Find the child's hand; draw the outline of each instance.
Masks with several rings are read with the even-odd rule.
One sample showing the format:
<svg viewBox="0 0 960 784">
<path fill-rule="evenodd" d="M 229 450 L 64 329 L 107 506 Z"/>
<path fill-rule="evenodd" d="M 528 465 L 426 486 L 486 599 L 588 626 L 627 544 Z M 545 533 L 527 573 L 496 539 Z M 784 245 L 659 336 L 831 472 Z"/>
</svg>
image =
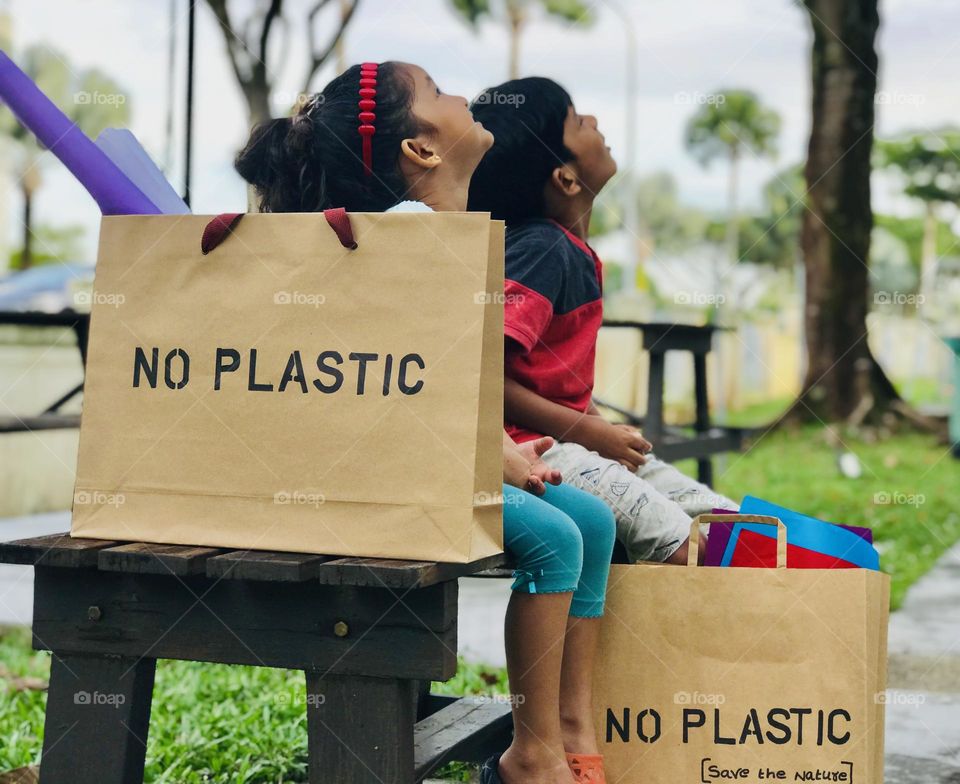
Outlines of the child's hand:
<svg viewBox="0 0 960 784">
<path fill-rule="evenodd" d="M 554 446 L 555 442 L 553 438 L 547 436 L 517 445 L 517 449 L 529 462 L 531 466 L 531 473 L 540 478 L 543 482 L 558 485 L 562 480 L 560 471 L 552 468 L 544 462 L 541 458 L 544 453 Z"/>
<path fill-rule="evenodd" d="M 537 495 L 542 495 L 545 491 L 544 480 L 533 472 L 533 467 L 527 458 L 516 445 L 512 446 L 505 444 L 503 451 L 503 481 L 506 483 Z"/>
<path fill-rule="evenodd" d="M 636 436 L 640 445 L 639 451 L 644 454 L 649 453 L 653 448 L 653 444 L 643 437 L 642 433 L 639 429 L 632 425 L 624 423 L 613 423 L 613 426 L 627 431 Z"/>
<path fill-rule="evenodd" d="M 610 423 L 601 417 L 587 414 L 578 425 L 575 440 L 587 448 L 597 452 L 602 456 L 620 463 L 628 468 L 632 472 L 647 461 L 644 454 L 652 449 L 650 442 L 643 438 L 638 429 L 628 425 Z"/>
</svg>

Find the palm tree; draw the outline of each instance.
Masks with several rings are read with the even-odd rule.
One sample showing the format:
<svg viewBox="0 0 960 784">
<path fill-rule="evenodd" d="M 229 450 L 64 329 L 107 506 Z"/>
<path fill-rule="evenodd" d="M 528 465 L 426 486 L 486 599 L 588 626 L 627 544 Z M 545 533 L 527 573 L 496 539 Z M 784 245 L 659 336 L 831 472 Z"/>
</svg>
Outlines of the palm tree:
<svg viewBox="0 0 960 784">
<path fill-rule="evenodd" d="M 776 153 L 776 138 L 780 129 L 780 117 L 775 111 L 764 106 L 753 92 L 742 90 L 725 90 L 710 94 L 700 109 L 689 121 L 686 133 L 686 147 L 703 165 L 707 165 L 717 158 L 725 157 L 729 163 L 728 177 L 727 227 L 725 241 L 731 262 L 737 261 L 739 216 L 738 211 L 738 189 L 739 167 L 744 152 L 748 151 L 759 157 L 773 157 Z"/>
<path fill-rule="evenodd" d="M 113 79 L 97 69 L 88 69 L 78 73 L 73 70 L 62 54 L 45 46 L 34 46 L 26 50 L 20 60 L 22 69 L 58 107 L 89 137 L 95 137 L 107 126 L 125 126 L 129 123 L 130 107 L 128 98 Z M 0 135 L 8 137 L 14 148 L 14 174 L 20 187 L 23 201 L 23 241 L 20 268 L 27 269 L 33 261 L 32 242 L 34 237 L 32 208 L 35 196 L 42 183 L 43 149 L 32 134 L 21 125 L 4 106 L 0 111 Z"/>
<path fill-rule="evenodd" d="M 509 33 L 509 54 L 508 79 L 520 78 L 520 43 L 523 32 L 529 21 L 533 0 L 503 0 L 503 8 L 495 13 L 492 9 L 489 0 L 452 0 L 454 8 L 474 26 L 485 15 L 498 17 L 506 22 Z M 578 0 L 537 0 L 549 16 L 565 21 L 572 25 L 588 25 L 592 23 L 593 17 L 589 5 Z"/>
<path fill-rule="evenodd" d="M 913 133 L 901 139 L 878 142 L 877 165 L 898 170 L 906 180 L 904 193 L 924 203 L 924 222 L 921 249 L 921 274 L 920 293 L 929 299 L 933 289 L 937 253 L 936 242 L 939 224 L 938 209 L 943 204 L 960 205 L 960 129 L 949 128 L 936 132 Z"/>
</svg>

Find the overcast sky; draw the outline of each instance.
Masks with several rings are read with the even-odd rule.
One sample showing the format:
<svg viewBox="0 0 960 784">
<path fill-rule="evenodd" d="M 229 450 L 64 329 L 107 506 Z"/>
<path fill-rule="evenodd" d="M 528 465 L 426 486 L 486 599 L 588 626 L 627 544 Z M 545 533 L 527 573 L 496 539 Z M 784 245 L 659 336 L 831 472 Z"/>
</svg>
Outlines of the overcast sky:
<svg viewBox="0 0 960 784">
<path fill-rule="evenodd" d="M 758 204 L 760 186 L 783 166 L 802 160 L 809 128 L 808 54 L 810 34 L 804 12 L 793 0 L 622 0 L 638 39 L 637 173 L 668 169 L 678 181 L 682 200 L 719 213 L 725 201 L 726 169 L 719 163 L 703 170 L 683 148 L 683 127 L 695 108 L 690 97 L 726 88 L 749 88 L 783 117 L 777 161 L 746 161 L 741 191 L 747 205 Z M 14 53 L 37 42 L 60 50 L 75 69 L 96 66 L 118 80 L 131 98 L 131 128 L 158 163 L 163 159 L 168 86 L 169 4 L 166 0 L 7 0 L 13 15 Z M 960 123 L 960 0 L 881 0 L 879 135 Z M 347 61 L 400 59 L 424 65 L 444 91 L 469 96 L 506 78 L 507 37 L 496 21 L 486 21 L 476 33 L 452 13 L 448 0 L 363 0 L 346 38 Z M 522 72 L 555 78 L 568 88 L 580 110 L 596 114 L 616 157 L 625 160 L 625 26 L 604 0 L 593 3 L 597 23 L 585 30 L 536 16 L 522 42 Z M 209 213 L 242 210 L 245 205 L 243 183 L 232 169 L 232 156 L 248 135 L 244 106 L 228 64 L 221 34 L 204 2 L 198 4 L 194 165 L 194 212 Z M 85 191 L 53 160 L 45 164 L 45 184 L 37 198 L 36 217 L 43 223 L 82 223 L 88 230 L 85 244 L 92 260 L 100 213 Z M 178 0 L 175 27 L 180 57 L 176 73 L 177 140 L 170 179 L 179 191 L 182 181 L 183 44 L 186 32 L 186 0 Z M 278 71 L 277 90 L 292 93 L 299 89 L 305 66 L 304 30 L 292 28 L 284 62 L 268 63 Z M 908 209 L 889 182 L 878 182 L 874 202 L 878 209 Z M 8 235 L 17 238 L 20 204 L 15 194 L 8 201 Z M 289 18 L 303 18 L 304 0 L 288 0 Z M 318 75 L 311 87 L 318 90 L 333 74 L 332 66 Z"/>
</svg>

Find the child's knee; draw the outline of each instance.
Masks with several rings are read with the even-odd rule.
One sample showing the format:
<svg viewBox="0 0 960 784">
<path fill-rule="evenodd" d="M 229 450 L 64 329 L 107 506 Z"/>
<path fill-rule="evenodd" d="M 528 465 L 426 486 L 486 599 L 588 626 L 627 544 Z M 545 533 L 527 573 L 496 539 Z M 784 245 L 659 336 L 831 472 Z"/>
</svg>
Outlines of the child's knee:
<svg viewBox="0 0 960 784">
<path fill-rule="evenodd" d="M 515 574 L 517 578 L 512 589 L 534 593 L 576 590 L 583 566 L 583 537 L 572 518 L 556 509 L 551 509 L 549 513 L 541 515 L 527 530 L 527 535 L 514 544 L 517 567 Z"/>
<path fill-rule="evenodd" d="M 606 553 L 606 557 L 608 561 L 616 538 L 616 520 L 612 510 L 603 500 L 591 496 L 590 502 L 577 518 L 577 523 L 583 540 L 586 560 L 588 550 Z"/>
</svg>

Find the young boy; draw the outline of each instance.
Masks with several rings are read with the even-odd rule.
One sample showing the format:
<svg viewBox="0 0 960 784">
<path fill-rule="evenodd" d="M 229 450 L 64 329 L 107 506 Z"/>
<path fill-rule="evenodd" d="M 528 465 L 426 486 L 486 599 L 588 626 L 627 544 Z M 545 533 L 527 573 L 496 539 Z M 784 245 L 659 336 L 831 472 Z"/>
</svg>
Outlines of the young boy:
<svg viewBox="0 0 960 784">
<path fill-rule="evenodd" d="M 547 78 L 524 78 L 486 90 L 471 106 L 474 116 L 496 139 L 471 180 L 469 210 L 488 211 L 507 222 L 505 302 L 506 370 L 504 395 L 506 428 L 515 441 L 523 442 L 549 434 L 558 442 L 542 456 L 547 464 L 561 471 L 564 481 L 604 498 L 616 514 L 618 539 L 624 544 L 629 559 L 686 563 L 691 518 L 715 507 L 738 509 L 738 505 L 654 457 L 650 443 L 632 426 L 607 422 L 592 403 L 596 341 L 602 318 L 602 264 L 586 241 L 594 199 L 617 170 L 595 118 L 578 114 L 566 90 Z"/>
</svg>

